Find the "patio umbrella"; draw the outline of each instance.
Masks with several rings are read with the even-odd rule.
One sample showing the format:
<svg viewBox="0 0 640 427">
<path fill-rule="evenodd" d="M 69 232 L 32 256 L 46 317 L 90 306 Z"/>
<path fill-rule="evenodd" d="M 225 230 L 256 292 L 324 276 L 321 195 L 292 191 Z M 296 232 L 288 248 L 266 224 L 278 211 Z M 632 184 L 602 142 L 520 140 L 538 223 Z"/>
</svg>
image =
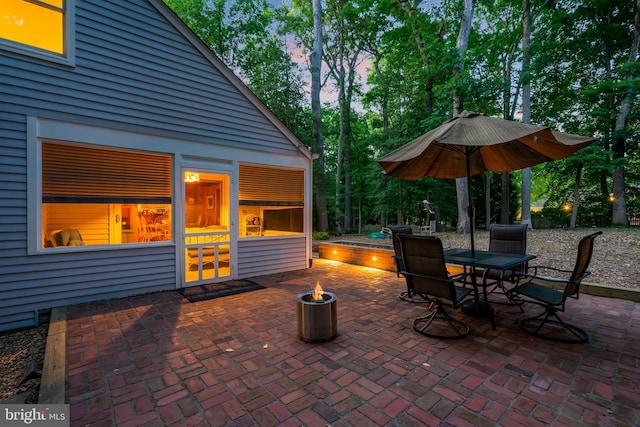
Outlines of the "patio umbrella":
<svg viewBox="0 0 640 427">
<path fill-rule="evenodd" d="M 579 136 L 555 131 L 547 127 L 522 123 L 489 117 L 483 114 L 464 111 L 458 116 L 448 120 L 438 127 L 376 160 L 388 175 L 404 179 L 416 179 L 427 176 L 438 178 L 468 178 L 470 231 L 471 249 L 474 253 L 474 247 L 471 187 L 470 177 L 485 172 L 504 172 L 522 169 L 549 161 L 565 158 L 593 142 L 595 138 Z"/>
</svg>

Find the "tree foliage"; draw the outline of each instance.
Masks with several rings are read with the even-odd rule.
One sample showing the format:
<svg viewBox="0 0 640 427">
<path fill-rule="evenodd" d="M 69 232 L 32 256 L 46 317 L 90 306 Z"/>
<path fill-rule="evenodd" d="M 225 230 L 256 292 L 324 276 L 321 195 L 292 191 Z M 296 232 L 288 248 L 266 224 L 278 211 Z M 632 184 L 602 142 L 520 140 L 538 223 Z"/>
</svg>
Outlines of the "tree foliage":
<svg viewBox="0 0 640 427">
<path fill-rule="evenodd" d="M 571 133 L 597 136 L 597 142 L 569 158 L 532 168 L 531 203 L 546 206 L 533 220 L 545 217 L 569 226 L 566 206 L 576 207 L 574 218 L 577 225 L 611 225 L 616 166 L 624 170 L 623 194 L 629 216 L 640 212 L 640 142 L 637 92 L 640 87 L 638 59 L 632 45 L 637 4 L 624 0 L 531 0 L 531 34 L 529 70 L 522 72 L 523 0 L 476 0 L 473 26 L 464 58 L 457 58 L 456 43 L 464 0 L 437 0 L 429 3 L 418 0 L 324 0 L 322 16 L 323 38 L 322 95 L 323 156 L 328 222 L 338 231 L 359 231 L 368 227 L 417 220 L 417 202 L 426 198 L 436 205 L 442 225 L 457 226 L 456 190 L 453 180 L 424 179 L 405 182 L 385 175 L 374 160 L 444 122 L 451 115 L 453 95 L 461 95 L 465 109 L 516 120 L 522 116 L 522 82 L 529 81 L 531 122 Z M 309 92 L 310 54 L 315 49 L 311 2 L 296 0 L 278 7 L 264 0 L 164 0 L 204 42 L 243 79 L 253 92 L 306 144 L 313 145 Z M 499 220 L 501 187 L 498 174 L 490 176 L 490 212 L 483 209 L 484 176 L 473 177 L 477 224 Z M 511 173 L 508 200 L 510 221 L 516 221 L 520 200 L 519 173 Z M 624 117 L 622 145 L 616 122 L 626 99 L 630 113 Z M 465 65 L 455 77 L 451 71 L 461 59 Z"/>
</svg>

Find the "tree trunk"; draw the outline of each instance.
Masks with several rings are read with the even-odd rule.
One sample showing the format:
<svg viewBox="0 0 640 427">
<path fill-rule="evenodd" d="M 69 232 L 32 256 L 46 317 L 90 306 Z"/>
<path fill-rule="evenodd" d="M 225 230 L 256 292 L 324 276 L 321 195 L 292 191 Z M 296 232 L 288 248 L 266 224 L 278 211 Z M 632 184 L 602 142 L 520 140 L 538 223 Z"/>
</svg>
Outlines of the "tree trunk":
<svg viewBox="0 0 640 427">
<path fill-rule="evenodd" d="M 403 200 L 403 190 L 402 181 L 401 179 L 397 179 L 398 185 L 398 203 L 397 218 L 396 223 L 399 224 L 404 224 Z"/>
<path fill-rule="evenodd" d="M 345 116 L 345 121 L 344 150 L 343 154 L 344 162 L 344 220 L 343 224 L 345 232 L 350 232 L 353 228 L 353 211 L 352 188 L 352 176 L 351 135 L 350 114 L 346 113 Z"/>
<path fill-rule="evenodd" d="M 349 64 L 349 68 L 346 85 L 344 111 L 341 112 L 344 116 L 344 171 L 344 229 L 347 233 L 354 228 L 353 221 L 353 181 L 352 166 L 353 162 L 352 149 L 351 105 L 352 103 L 356 73 L 355 56 Z"/>
<path fill-rule="evenodd" d="M 469 194 L 467 188 L 467 178 L 458 178 L 456 181 L 456 190 L 458 197 L 458 218 L 457 229 L 456 227 L 458 233 L 469 233 L 471 229 L 470 226 L 470 222 L 473 218 L 470 218 L 469 206 Z M 473 214 L 471 212 L 471 217 Z"/>
<path fill-rule="evenodd" d="M 342 174 L 343 157 L 344 117 L 342 110 L 344 107 L 344 84 L 340 80 L 344 78 L 344 70 L 341 64 L 340 66 L 341 69 L 338 78 L 339 96 L 338 94 L 340 112 L 339 115 L 339 132 L 338 139 L 335 180 L 335 226 L 338 234 L 342 234 L 343 216 L 341 209 L 341 196 Z"/>
<path fill-rule="evenodd" d="M 522 51 L 523 49 L 522 72 L 522 99 L 523 123 L 531 124 L 531 88 L 530 83 L 529 70 L 531 59 L 529 46 L 531 37 L 531 19 L 530 0 L 523 0 L 523 16 L 522 20 L 523 30 Z M 531 168 L 526 168 L 522 170 L 521 187 L 521 216 L 520 223 L 527 225 L 528 229 L 532 229 L 531 212 Z"/>
<path fill-rule="evenodd" d="M 626 204 L 624 165 L 615 165 L 612 176 L 613 186 L 612 226 L 629 226 Z M 624 98 L 621 103 L 620 112 L 617 117 L 615 125 L 613 144 L 612 148 L 614 161 L 623 159 L 625 155 L 626 127 L 627 121 L 631 111 L 631 105 L 637 90 L 635 86 L 627 91 Z M 637 60 L 638 52 L 638 42 L 640 27 L 640 0 L 637 0 L 634 24 L 634 35 L 630 51 L 628 63 L 631 64 Z M 629 79 L 634 78 L 630 74 Z"/>
<path fill-rule="evenodd" d="M 358 197 L 358 234 L 361 234 L 362 232 L 362 197 Z"/>
<path fill-rule="evenodd" d="M 381 174 L 381 186 L 382 194 L 385 195 L 383 201 L 383 205 L 381 210 L 380 219 L 380 223 L 383 227 L 388 225 L 387 209 L 388 205 L 387 200 L 387 188 L 388 182 L 387 175 Z"/>
<path fill-rule="evenodd" d="M 464 65 L 464 58 L 468 45 L 469 38 L 472 26 L 474 4 L 474 0 L 464 0 L 464 10 L 461 16 L 460 29 L 456 44 L 457 50 L 457 64 L 454 66 L 453 73 L 454 78 L 458 76 L 463 69 Z M 473 213 L 471 208 L 469 211 L 471 196 L 468 191 L 467 181 L 468 177 L 456 179 L 456 188 L 458 204 L 458 218 L 457 231 L 461 233 L 467 233 L 471 231 L 471 224 Z M 459 91 L 455 91 L 453 102 L 453 115 L 457 117 L 464 109 L 464 100 Z"/>
<path fill-rule="evenodd" d="M 580 202 L 580 192 L 579 190 L 581 178 L 581 172 L 583 168 L 583 163 L 580 163 L 577 168 L 574 186 L 574 190 L 573 199 L 574 197 L 572 213 L 569 228 L 574 230 L 576 227 L 578 210 Z"/>
<path fill-rule="evenodd" d="M 312 80 L 311 84 L 312 112 L 312 134 L 314 146 L 314 152 L 318 157 L 313 172 L 313 176 L 315 191 L 316 219 L 316 229 L 319 231 L 328 231 L 329 227 L 325 179 L 324 154 L 324 146 L 322 134 L 322 115 L 320 97 L 321 83 L 322 47 L 322 11 L 321 0 L 313 0 L 314 33 L 315 37 L 314 50 L 311 55 L 311 74 Z"/>
<path fill-rule="evenodd" d="M 388 138 L 389 124 L 388 101 L 388 94 L 389 92 L 387 83 L 383 83 L 383 95 L 381 103 L 381 110 L 383 126 L 383 133 L 385 142 Z M 377 51 L 374 56 L 374 69 L 381 82 L 385 82 L 380 69 L 381 54 Z M 380 222 L 381 226 L 388 226 L 387 211 L 387 199 L 385 196 L 380 216 Z M 381 174 L 381 186 L 382 194 L 386 195 L 387 179 L 387 175 Z"/>
<path fill-rule="evenodd" d="M 490 228 L 491 220 L 491 176 L 489 172 L 484 173 L 485 189 L 485 208 L 486 216 L 485 225 L 487 230 Z"/>
<path fill-rule="evenodd" d="M 521 215 L 520 224 L 526 224 L 528 229 L 533 229 L 531 215 L 531 168 L 526 168 L 522 170 L 521 185 Z"/>
<path fill-rule="evenodd" d="M 501 172 L 501 186 L 502 190 L 501 199 L 501 207 L 500 224 L 509 224 L 510 208 L 509 204 L 510 198 L 510 176 L 509 172 Z"/>
</svg>

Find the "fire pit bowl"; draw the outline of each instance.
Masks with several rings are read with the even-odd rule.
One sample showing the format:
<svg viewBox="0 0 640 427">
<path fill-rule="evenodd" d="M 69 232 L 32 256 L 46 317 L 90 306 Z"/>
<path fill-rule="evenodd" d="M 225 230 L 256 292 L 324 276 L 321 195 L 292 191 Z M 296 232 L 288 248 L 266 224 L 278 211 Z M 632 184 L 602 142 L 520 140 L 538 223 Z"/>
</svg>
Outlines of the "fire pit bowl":
<svg viewBox="0 0 640 427">
<path fill-rule="evenodd" d="M 328 341 L 336 337 L 337 333 L 337 322 L 336 295 L 330 292 L 324 292 L 320 295 L 321 300 L 314 300 L 314 290 L 298 295 L 297 301 L 298 336 L 302 341 L 315 343 Z"/>
</svg>

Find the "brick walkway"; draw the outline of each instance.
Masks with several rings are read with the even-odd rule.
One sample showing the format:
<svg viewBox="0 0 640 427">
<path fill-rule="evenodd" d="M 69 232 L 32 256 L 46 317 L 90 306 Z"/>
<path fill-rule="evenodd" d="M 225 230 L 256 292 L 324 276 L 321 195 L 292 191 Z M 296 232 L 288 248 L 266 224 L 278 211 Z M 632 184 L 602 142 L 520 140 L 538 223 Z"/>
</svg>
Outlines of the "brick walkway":
<svg viewBox="0 0 640 427">
<path fill-rule="evenodd" d="M 413 332 L 412 320 L 424 312 L 424 306 L 401 301 L 396 297 L 406 286 L 394 273 L 315 259 L 313 269 L 253 278 L 268 289 L 191 304 L 174 291 L 74 306 L 67 308 L 67 394 L 73 426 L 100 425 L 138 426 L 142 425 L 283 426 L 395 426 L 452 425 L 457 426 L 640 425 L 640 311 L 634 302 L 585 295 L 568 303 L 570 310 L 565 319 L 579 324 L 590 333 L 590 343 L 578 345 L 558 344 L 524 335 L 514 322 L 521 316 L 516 310 L 497 306 L 497 330 L 492 330 L 486 320 L 466 318 L 473 331 L 466 339 L 447 341 L 431 339 Z M 316 282 L 337 295 L 338 337 L 329 343 L 309 344 L 297 339 L 296 296 L 312 288 Z M 539 308 L 527 305 L 528 313 Z"/>
</svg>

